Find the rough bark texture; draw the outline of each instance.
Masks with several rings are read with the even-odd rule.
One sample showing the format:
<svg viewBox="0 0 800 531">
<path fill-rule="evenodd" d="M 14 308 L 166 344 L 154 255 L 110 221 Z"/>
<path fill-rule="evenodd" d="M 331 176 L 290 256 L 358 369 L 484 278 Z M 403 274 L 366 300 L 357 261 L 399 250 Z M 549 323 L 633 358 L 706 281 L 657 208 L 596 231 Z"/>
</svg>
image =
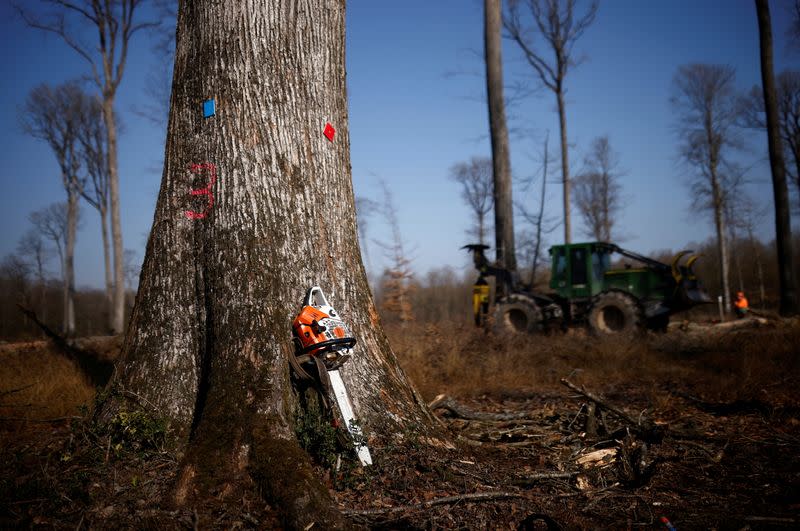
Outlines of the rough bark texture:
<svg viewBox="0 0 800 531">
<path fill-rule="evenodd" d="M 494 177 L 494 198 L 496 249 L 497 264 L 512 271 L 516 269 L 513 223 L 513 207 L 508 132 L 506 122 L 503 89 L 501 46 L 501 9 L 500 0 L 484 0 L 485 20 L 484 32 L 487 94 Z"/>
<path fill-rule="evenodd" d="M 791 229 L 788 192 L 779 128 L 777 99 L 774 78 L 771 23 L 768 0 L 755 0 L 760 40 L 761 72 L 769 150 L 775 207 L 776 242 L 778 259 L 780 290 L 780 315 L 794 315 L 798 313 L 798 302 L 792 272 L 792 260 Z"/>
<path fill-rule="evenodd" d="M 369 440 L 400 435 L 410 426 L 431 427 L 435 423 L 399 368 L 380 325 L 360 259 L 350 169 L 344 52 L 344 4 L 337 0 L 318 0 L 302 3 L 255 0 L 244 2 L 183 1 L 179 7 L 176 56 L 163 179 L 116 386 L 143 397 L 169 419 L 180 439 L 188 442 L 183 471 L 177 486 L 177 501 L 190 501 L 194 490 L 229 484 L 249 471 L 272 502 L 285 511 L 287 526 L 306 526 L 322 514 L 329 527 L 339 525 L 328 506 L 327 492 L 316 480 L 290 426 L 294 402 L 286 357 L 292 353 L 291 323 L 309 286 L 319 285 L 358 338 L 354 358 L 341 369 L 357 414 Z M 216 100 L 216 116 L 203 118 L 203 100 Z M 327 121 L 337 130 L 332 142 L 322 135 Z"/>
</svg>

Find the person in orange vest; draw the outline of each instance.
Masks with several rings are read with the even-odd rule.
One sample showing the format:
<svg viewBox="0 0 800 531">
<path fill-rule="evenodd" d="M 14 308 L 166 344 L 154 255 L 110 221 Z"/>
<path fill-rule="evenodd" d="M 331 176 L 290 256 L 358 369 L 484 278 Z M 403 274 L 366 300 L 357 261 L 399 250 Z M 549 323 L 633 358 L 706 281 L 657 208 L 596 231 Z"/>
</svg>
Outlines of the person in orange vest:
<svg viewBox="0 0 800 531">
<path fill-rule="evenodd" d="M 748 311 L 749 307 L 748 302 L 742 291 L 738 291 L 736 295 L 736 299 L 734 301 L 734 309 L 737 317 L 741 318 L 745 317 Z"/>
</svg>

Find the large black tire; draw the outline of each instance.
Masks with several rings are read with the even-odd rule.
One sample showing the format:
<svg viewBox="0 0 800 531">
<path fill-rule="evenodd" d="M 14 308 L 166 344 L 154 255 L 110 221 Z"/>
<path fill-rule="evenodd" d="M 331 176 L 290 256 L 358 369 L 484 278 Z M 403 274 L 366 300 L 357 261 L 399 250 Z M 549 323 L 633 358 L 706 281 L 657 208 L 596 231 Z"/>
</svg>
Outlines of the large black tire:
<svg viewBox="0 0 800 531">
<path fill-rule="evenodd" d="M 493 315 L 494 319 L 494 331 L 500 334 L 537 333 L 542 331 L 543 327 L 541 311 L 532 298 L 521 294 L 513 294 L 502 299 L 496 303 Z"/>
<path fill-rule="evenodd" d="M 590 329 L 593 333 L 599 336 L 624 335 L 630 336 L 640 333 L 643 328 L 643 312 L 640 306 L 634 298 L 622 292 L 611 291 L 599 294 L 595 299 L 589 312 L 588 321 Z"/>
</svg>

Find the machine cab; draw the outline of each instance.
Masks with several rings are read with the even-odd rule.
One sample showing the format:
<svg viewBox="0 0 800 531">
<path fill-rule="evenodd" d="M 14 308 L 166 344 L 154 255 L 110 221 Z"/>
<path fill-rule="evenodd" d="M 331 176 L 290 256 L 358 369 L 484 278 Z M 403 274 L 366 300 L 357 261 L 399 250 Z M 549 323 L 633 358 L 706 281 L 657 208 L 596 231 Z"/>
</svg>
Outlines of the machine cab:
<svg viewBox="0 0 800 531">
<path fill-rule="evenodd" d="M 562 297 L 572 299 L 589 298 L 602 291 L 604 283 L 604 274 L 610 267 L 610 257 L 612 250 L 605 244 L 598 242 L 553 246 L 550 250 L 552 265 L 552 271 L 550 287 Z"/>
</svg>

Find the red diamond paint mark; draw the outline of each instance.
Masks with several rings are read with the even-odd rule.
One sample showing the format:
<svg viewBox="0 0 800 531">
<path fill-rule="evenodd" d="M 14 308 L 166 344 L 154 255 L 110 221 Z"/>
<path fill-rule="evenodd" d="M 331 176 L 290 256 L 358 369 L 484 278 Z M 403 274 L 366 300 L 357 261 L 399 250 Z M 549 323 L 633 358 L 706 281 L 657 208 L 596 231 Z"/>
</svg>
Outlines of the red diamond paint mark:
<svg viewBox="0 0 800 531">
<path fill-rule="evenodd" d="M 334 128 L 330 123 L 326 123 L 325 129 L 324 129 L 323 133 L 326 138 L 330 141 L 333 142 L 335 133 L 336 132 Z"/>
</svg>

